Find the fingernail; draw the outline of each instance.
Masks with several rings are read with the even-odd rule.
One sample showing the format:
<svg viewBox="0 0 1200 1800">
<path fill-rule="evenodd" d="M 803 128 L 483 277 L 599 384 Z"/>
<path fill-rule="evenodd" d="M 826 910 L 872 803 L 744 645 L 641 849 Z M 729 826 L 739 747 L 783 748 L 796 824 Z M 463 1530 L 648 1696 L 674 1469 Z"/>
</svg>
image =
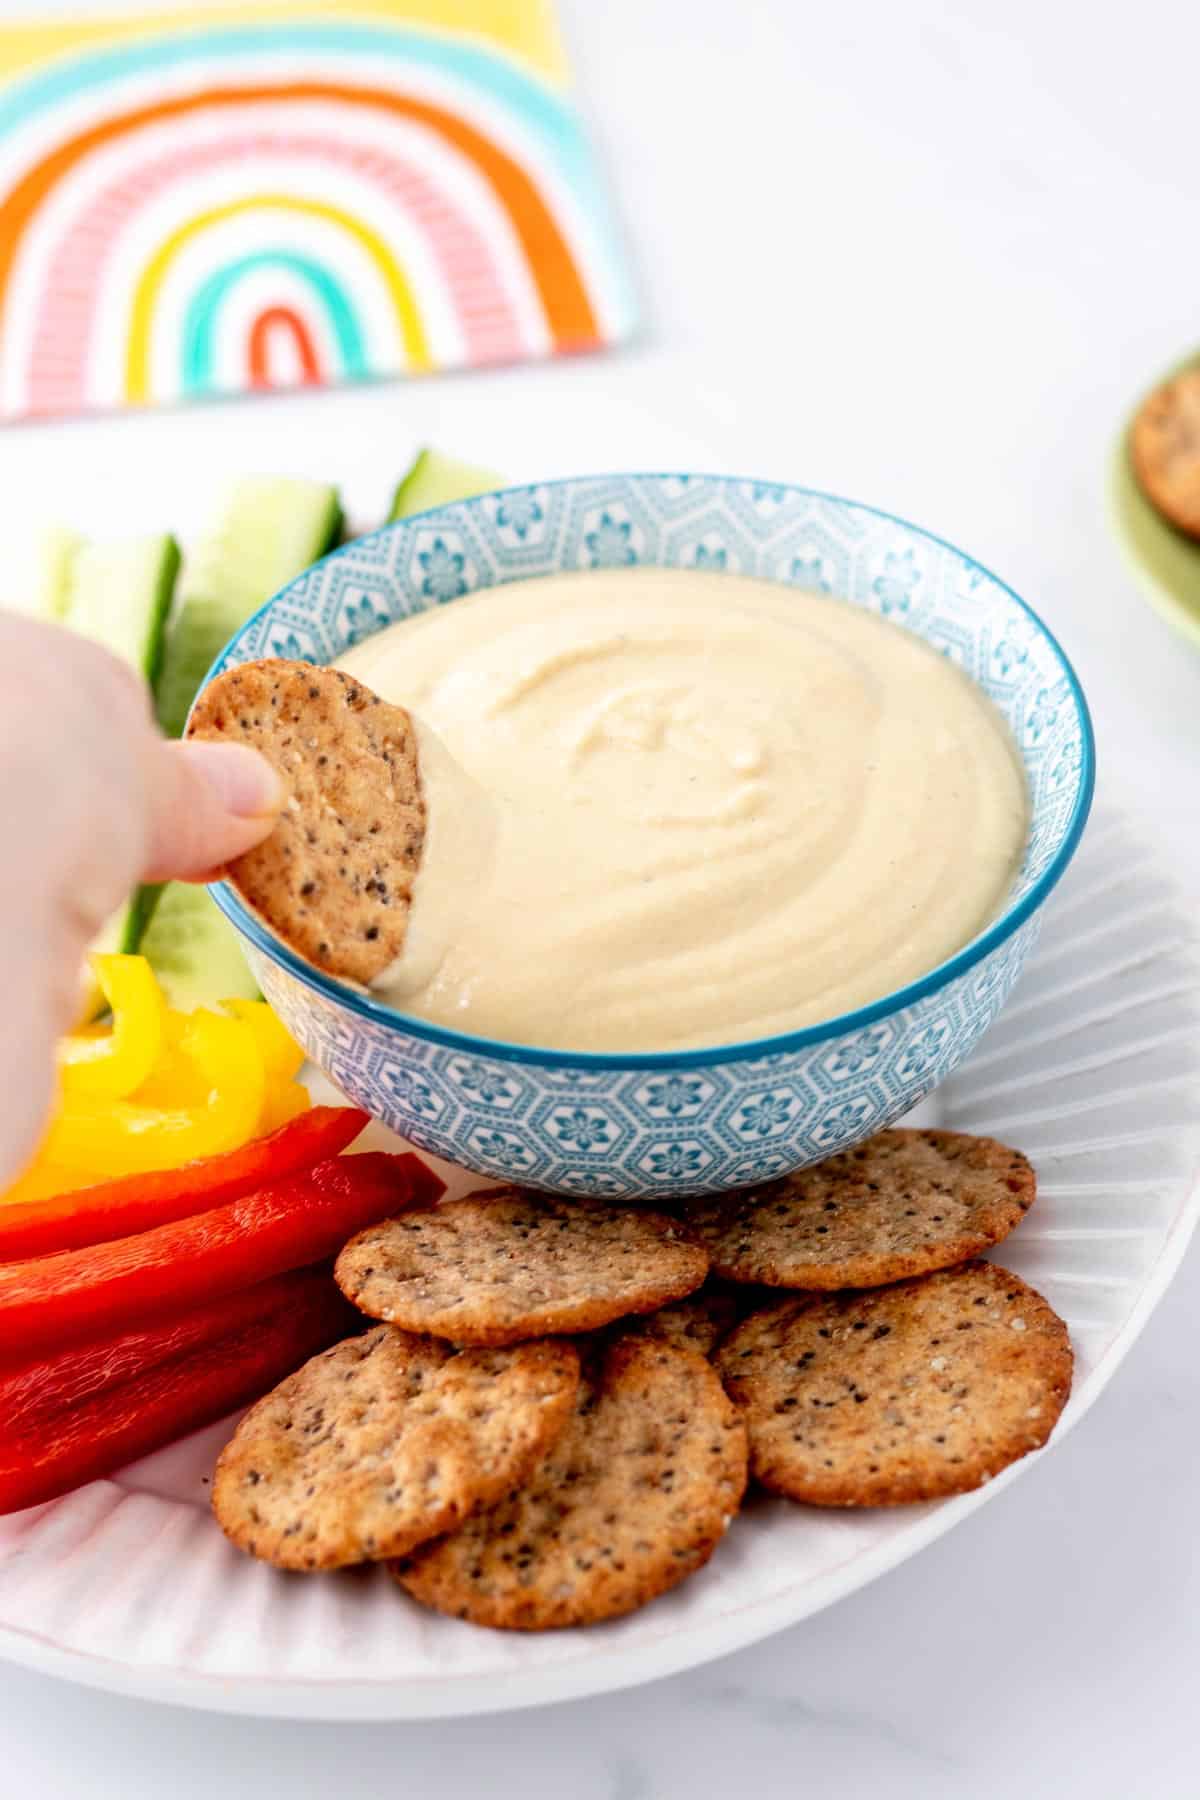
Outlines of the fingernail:
<svg viewBox="0 0 1200 1800">
<path fill-rule="evenodd" d="M 213 743 L 191 740 L 180 745 L 180 750 L 213 790 L 224 810 L 233 817 L 248 819 L 267 817 L 279 813 L 284 801 L 283 784 L 273 767 L 260 753 L 246 745 Z"/>
</svg>

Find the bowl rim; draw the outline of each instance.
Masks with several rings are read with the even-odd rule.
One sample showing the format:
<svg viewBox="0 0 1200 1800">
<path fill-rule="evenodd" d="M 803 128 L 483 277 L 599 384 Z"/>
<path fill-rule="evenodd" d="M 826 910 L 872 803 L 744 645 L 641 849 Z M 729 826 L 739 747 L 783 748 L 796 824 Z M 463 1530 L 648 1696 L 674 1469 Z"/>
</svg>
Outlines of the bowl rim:
<svg viewBox="0 0 1200 1800">
<path fill-rule="evenodd" d="M 334 549 L 265 601 L 221 650 L 205 676 L 201 691 L 222 667 L 231 649 L 299 580 L 385 536 L 409 531 L 456 507 L 475 507 L 502 494 L 611 481 L 693 480 L 766 487 L 857 509 L 942 546 L 999 588 L 1027 615 L 1059 660 L 1081 729 L 1080 780 L 1073 808 L 1057 851 L 1030 890 L 966 945 L 919 978 L 863 1006 L 813 1025 L 764 1037 L 695 1048 L 641 1052 L 582 1051 L 516 1043 L 438 1025 L 391 1007 L 313 967 L 274 934 L 242 903 L 228 881 L 211 884 L 208 890 L 225 917 L 256 950 L 334 1005 L 398 1034 L 413 1036 L 465 1055 L 577 1072 L 664 1071 L 760 1060 L 795 1052 L 848 1035 L 914 1005 L 964 975 L 1015 934 L 1046 900 L 1067 868 L 1081 838 L 1094 798 L 1096 763 L 1095 733 L 1083 687 L 1059 640 L 1032 606 L 988 567 L 947 539 L 883 508 L 803 484 L 708 472 L 635 470 L 605 472 L 510 484 L 458 501 L 445 503 L 383 526 Z"/>
</svg>

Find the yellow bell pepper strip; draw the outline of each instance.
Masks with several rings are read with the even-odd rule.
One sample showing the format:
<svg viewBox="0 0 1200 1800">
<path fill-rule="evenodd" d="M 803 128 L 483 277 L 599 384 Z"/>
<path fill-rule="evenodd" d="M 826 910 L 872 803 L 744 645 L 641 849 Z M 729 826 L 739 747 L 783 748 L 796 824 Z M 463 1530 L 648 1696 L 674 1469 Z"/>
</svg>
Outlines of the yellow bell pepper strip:
<svg viewBox="0 0 1200 1800">
<path fill-rule="evenodd" d="M 268 1091 L 260 1131 L 268 1131 L 305 1110 L 310 1102 L 301 1097 L 305 1090 L 293 1091 L 293 1079 L 306 1056 L 265 1002 L 231 999 L 220 1002 L 222 1012 L 242 1020 L 253 1032 L 263 1059 Z M 183 1054 L 181 1046 L 193 1015 L 167 1008 L 165 1019 L 165 1050 L 144 1086 L 130 1097 L 145 1103 L 165 1106 L 198 1104 L 207 1096 L 203 1080 L 194 1063 Z"/>
<path fill-rule="evenodd" d="M 108 1177 L 159 1170 L 235 1148 L 256 1134 L 266 1089 L 263 1061 L 252 1028 L 242 1021 L 201 1009 L 192 1015 L 180 1041 L 180 1052 L 198 1066 L 207 1087 L 207 1099 L 200 1105 L 154 1105 L 127 1099 L 103 1100 L 91 1094 L 66 1093 L 41 1149 L 41 1156 L 49 1162 L 92 1171 Z"/>
<path fill-rule="evenodd" d="M 144 1105 L 172 1108 L 182 1106 L 200 1106 L 207 1100 L 210 1085 L 204 1073 L 183 1050 L 184 1039 L 191 1025 L 193 1015 L 169 1008 L 165 1012 L 164 1031 L 164 1047 L 157 1063 L 141 1087 L 128 1097 Z"/>
<path fill-rule="evenodd" d="M 255 1033 L 268 1077 L 290 1080 L 298 1073 L 306 1059 L 305 1051 L 297 1044 L 281 1021 L 266 1002 L 234 998 L 221 1002 L 222 1009 L 247 1023 Z"/>
<path fill-rule="evenodd" d="M 61 1039 L 57 1053 L 63 1093 L 121 1100 L 134 1092 L 148 1078 L 163 1051 L 165 1003 L 150 964 L 143 957 L 114 954 L 92 956 L 91 967 L 114 1015 L 109 1031 L 82 1031 Z"/>
<path fill-rule="evenodd" d="M 211 1087 L 197 1065 L 180 1051 L 167 1050 L 147 1080 L 128 1098 L 139 1105 L 169 1109 L 181 1107 L 199 1107 L 206 1103 Z"/>
<path fill-rule="evenodd" d="M 266 1084 L 264 1101 L 258 1128 L 260 1134 L 267 1135 L 312 1108 L 311 1096 L 303 1086 L 294 1081 L 268 1077 Z"/>
</svg>

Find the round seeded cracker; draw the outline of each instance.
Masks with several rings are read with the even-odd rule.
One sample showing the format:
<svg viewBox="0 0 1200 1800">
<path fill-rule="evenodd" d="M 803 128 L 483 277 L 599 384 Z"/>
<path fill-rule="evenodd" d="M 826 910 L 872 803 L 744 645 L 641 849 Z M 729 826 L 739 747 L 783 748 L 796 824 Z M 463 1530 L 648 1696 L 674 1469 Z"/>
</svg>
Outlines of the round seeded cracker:
<svg viewBox="0 0 1200 1800">
<path fill-rule="evenodd" d="M 877 1286 L 962 1262 L 1002 1240 L 1022 1218 L 1036 1196 L 1036 1177 L 1026 1157 L 993 1139 L 939 1130 L 890 1129 L 818 1165 L 735 1194 L 689 1204 L 679 1215 L 687 1231 L 708 1251 L 714 1272 L 732 1281 L 808 1290 Z"/>
<path fill-rule="evenodd" d="M 338 1255 L 334 1277 L 348 1299 L 367 1315 L 464 1344 L 503 1345 L 546 1334 L 587 1332 L 630 1314 L 647 1313 L 700 1287 L 709 1267 L 705 1252 L 683 1238 L 676 1221 L 640 1208 L 623 1208 L 589 1200 L 567 1200 L 514 1187 L 474 1195 L 428 1210 L 412 1211 L 358 1233 Z"/>
<path fill-rule="evenodd" d="M 365 985 L 380 976 L 404 949 L 413 889 L 424 849 L 426 822 L 416 734 L 408 712 L 381 700 L 360 682 L 335 669 L 282 660 L 264 660 L 228 669 L 209 683 L 197 701 L 188 728 L 188 736 L 251 745 L 270 761 L 284 783 L 288 799 L 274 828 L 263 843 L 234 861 L 225 873 L 249 907 L 306 960 L 330 974 Z"/>
<path fill-rule="evenodd" d="M 538 1630 L 586 1624 L 626 1614 L 673 1587 L 706 1563 L 740 1506 L 747 1475 L 746 1431 L 711 1366 L 697 1352 L 630 1336 L 591 1350 L 595 1361 L 585 1370 L 571 1422 L 528 1483 L 454 1533 L 397 1565 L 396 1576 L 414 1598 L 442 1613 L 499 1629 Z"/>
<path fill-rule="evenodd" d="M 826 1506 L 882 1506 L 937 1498 L 973 1489 L 1047 1441 L 1070 1392 L 1073 1359 L 1066 1327 L 1040 1295 L 1011 1273 L 987 1262 L 975 1262 L 887 1287 L 857 1293 L 800 1295 L 747 1318 L 717 1351 L 717 1367 L 748 1425 L 752 1472 L 766 1488 L 799 1501 Z"/>
<path fill-rule="evenodd" d="M 1200 539 L 1200 367 L 1187 369 L 1155 390 L 1142 404 L 1132 426 L 1129 443 L 1135 476 L 1153 505 L 1176 529 Z"/>
<path fill-rule="evenodd" d="M 461 1523 L 476 1507 L 490 1503 L 530 1473 L 568 1421 L 578 1386 L 580 1361 L 572 1345 L 539 1341 L 508 1350 L 455 1351 L 443 1343 L 382 1326 L 313 1358 L 249 1411 L 218 1460 L 211 1493 L 220 1527 L 238 1547 L 278 1567 L 297 1570 L 329 1569 L 395 1556 Z"/>
</svg>

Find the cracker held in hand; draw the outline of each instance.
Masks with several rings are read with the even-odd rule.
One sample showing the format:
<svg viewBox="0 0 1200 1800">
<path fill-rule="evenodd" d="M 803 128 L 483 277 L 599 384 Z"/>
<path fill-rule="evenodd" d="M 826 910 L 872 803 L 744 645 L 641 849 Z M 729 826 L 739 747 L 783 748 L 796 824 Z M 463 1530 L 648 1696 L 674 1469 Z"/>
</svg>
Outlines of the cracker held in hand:
<svg viewBox="0 0 1200 1800">
<path fill-rule="evenodd" d="M 818 1165 L 743 1192 L 691 1204 L 680 1212 L 681 1223 L 708 1251 L 714 1272 L 733 1281 L 809 1290 L 877 1286 L 962 1262 L 1003 1239 L 1022 1218 L 1036 1196 L 1036 1176 L 1026 1157 L 992 1139 L 938 1130 L 891 1129 Z"/>
<path fill-rule="evenodd" d="M 629 1613 L 677 1584 L 706 1563 L 740 1505 L 748 1474 L 745 1429 L 710 1365 L 695 1352 L 628 1336 L 610 1345 L 584 1375 L 572 1421 L 527 1484 L 456 1532 L 401 1564 L 395 1573 L 411 1595 L 436 1610 L 476 1623 L 505 1629 L 538 1630 L 587 1624 Z"/>
<path fill-rule="evenodd" d="M 1073 1359 L 1066 1327 L 1045 1301 L 1019 1278 L 990 1263 L 976 1262 L 888 1287 L 856 1293 L 799 1296 L 751 1316 L 719 1347 L 716 1365 L 748 1425 L 753 1473 L 766 1488 L 799 1501 L 826 1506 L 880 1506 L 937 1498 L 974 1489 L 1047 1440 L 1070 1393 Z"/>
<path fill-rule="evenodd" d="M 248 744 L 266 756 L 283 780 L 288 797 L 278 822 L 266 840 L 231 864 L 226 875 L 250 908 L 302 957 L 329 974 L 366 985 L 379 977 L 404 949 L 413 887 L 425 843 L 426 817 L 414 727 L 407 711 L 384 702 L 358 681 L 337 670 L 284 660 L 265 660 L 229 669 L 214 679 L 199 697 L 188 728 L 189 737 Z"/>
<path fill-rule="evenodd" d="M 455 1352 L 446 1345 L 382 1326 L 313 1358 L 249 1411 L 218 1461 L 211 1500 L 221 1528 L 238 1547 L 283 1569 L 318 1570 L 392 1557 L 458 1525 L 476 1508 L 492 1502 L 529 1474 L 568 1422 L 578 1387 L 579 1363 L 574 1347 L 560 1342 L 529 1343 L 512 1350 Z"/>
<path fill-rule="evenodd" d="M 1131 430 L 1130 447 L 1133 465 L 1138 482 L 1154 506 L 1178 529 L 1200 539 L 1200 367 L 1186 370 L 1157 389 L 1141 406 Z"/>
<path fill-rule="evenodd" d="M 628 1315 L 649 1312 L 702 1286 L 709 1265 L 705 1252 L 683 1238 L 675 1221 L 649 1211 L 584 1200 L 574 1201 L 510 1187 L 397 1217 L 356 1235 L 338 1256 L 334 1276 L 345 1295 L 363 1312 L 413 1331 L 431 1333 L 459 1344 L 504 1345 L 545 1334 L 586 1332 Z"/>
</svg>

